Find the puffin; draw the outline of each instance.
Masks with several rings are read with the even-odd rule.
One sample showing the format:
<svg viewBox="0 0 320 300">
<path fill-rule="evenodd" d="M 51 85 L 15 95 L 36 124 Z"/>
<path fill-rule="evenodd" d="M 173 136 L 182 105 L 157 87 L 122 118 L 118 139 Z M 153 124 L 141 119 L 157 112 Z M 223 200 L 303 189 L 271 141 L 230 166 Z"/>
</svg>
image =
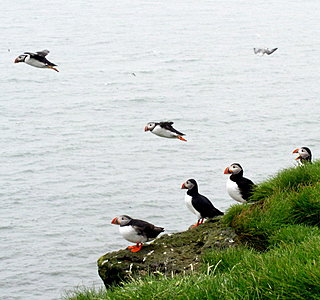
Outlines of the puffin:
<svg viewBox="0 0 320 300">
<path fill-rule="evenodd" d="M 28 52 L 24 52 L 24 54 L 20 55 L 15 59 L 14 63 L 18 63 L 23 62 L 34 67 L 41 68 L 47 68 L 57 71 L 55 72 L 60 72 L 54 67 L 57 66 L 57 65 L 47 60 L 46 57 L 49 53 L 49 50 L 44 50 L 34 53 Z"/>
<path fill-rule="evenodd" d="M 249 197 L 252 195 L 253 191 L 254 184 L 251 180 L 244 177 L 243 176 L 243 169 L 240 164 L 237 163 L 233 163 L 228 167 L 224 170 L 224 174 L 231 174 L 231 175 L 228 179 L 226 185 L 227 191 L 231 198 L 241 203 L 246 203 Z"/>
<path fill-rule="evenodd" d="M 127 215 L 123 215 L 114 218 L 111 222 L 113 224 L 120 225 L 119 231 L 123 238 L 131 242 L 136 243 L 136 245 L 127 247 L 127 249 L 131 249 L 131 252 L 137 252 L 141 250 L 143 243 L 154 239 L 162 232 L 164 231 L 164 228 L 156 226 L 152 224 L 142 220 L 134 219 Z"/>
<path fill-rule="evenodd" d="M 151 131 L 152 133 L 161 137 L 170 138 L 177 138 L 183 141 L 188 141 L 181 136 L 185 135 L 184 133 L 180 132 L 172 127 L 172 124 L 173 126 L 174 122 L 150 122 L 144 127 L 144 131 Z"/>
<path fill-rule="evenodd" d="M 196 215 L 198 219 L 197 223 L 192 226 L 192 228 L 196 227 L 204 222 L 204 218 L 212 218 L 225 214 L 214 207 L 210 200 L 206 197 L 202 195 L 198 192 L 198 186 L 196 180 L 192 179 L 188 179 L 187 181 L 182 184 L 181 189 L 187 189 L 185 196 L 185 201 L 186 205 L 191 212 Z"/>
<path fill-rule="evenodd" d="M 254 53 L 258 55 L 263 56 L 265 54 L 270 55 L 275 52 L 278 48 L 268 49 L 270 48 L 252 48 L 254 49 Z"/>
<path fill-rule="evenodd" d="M 303 147 L 295 149 L 292 153 L 298 153 L 299 155 L 296 159 L 296 160 L 300 160 L 301 164 L 310 163 L 311 163 L 312 155 L 311 150 L 307 147 Z"/>
</svg>

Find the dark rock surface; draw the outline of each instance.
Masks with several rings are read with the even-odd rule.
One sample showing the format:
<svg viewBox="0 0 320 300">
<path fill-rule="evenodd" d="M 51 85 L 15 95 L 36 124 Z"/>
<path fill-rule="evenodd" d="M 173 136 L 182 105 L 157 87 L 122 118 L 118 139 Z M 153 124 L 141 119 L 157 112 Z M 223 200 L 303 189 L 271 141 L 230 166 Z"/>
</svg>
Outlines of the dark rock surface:
<svg viewBox="0 0 320 300">
<path fill-rule="evenodd" d="M 126 249 L 108 253 L 99 258 L 98 263 L 98 272 L 106 287 L 112 284 L 116 284 L 129 278 L 142 276 L 148 274 L 155 274 L 159 273 L 168 275 L 182 273 L 186 273 L 195 270 L 199 267 L 201 260 L 201 255 L 210 248 L 223 249 L 234 246 L 239 244 L 239 240 L 233 229 L 225 226 L 219 221 L 208 221 L 198 227 L 182 232 L 171 234 L 164 234 L 149 245 L 145 245 L 140 252 L 132 253 Z"/>
</svg>

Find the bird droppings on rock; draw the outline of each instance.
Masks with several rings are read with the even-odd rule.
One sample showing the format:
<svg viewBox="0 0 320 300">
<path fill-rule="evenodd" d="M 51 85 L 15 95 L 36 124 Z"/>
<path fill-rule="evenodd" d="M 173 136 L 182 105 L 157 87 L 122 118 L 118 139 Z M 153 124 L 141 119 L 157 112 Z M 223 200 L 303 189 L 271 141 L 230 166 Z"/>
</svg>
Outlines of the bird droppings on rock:
<svg viewBox="0 0 320 300">
<path fill-rule="evenodd" d="M 98 259 L 98 272 L 106 287 L 132 278 L 136 278 L 148 274 L 162 274 L 169 275 L 196 271 L 200 264 L 199 263 L 201 255 L 210 248 L 223 249 L 238 245 L 239 240 L 234 230 L 215 220 L 214 222 L 208 221 L 197 227 L 186 231 L 168 235 L 168 234 L 163 235 L 152 243 L 143 247 L 141 251 L 133 253 L 126 249 L 108 253 Z"/>
</svg>

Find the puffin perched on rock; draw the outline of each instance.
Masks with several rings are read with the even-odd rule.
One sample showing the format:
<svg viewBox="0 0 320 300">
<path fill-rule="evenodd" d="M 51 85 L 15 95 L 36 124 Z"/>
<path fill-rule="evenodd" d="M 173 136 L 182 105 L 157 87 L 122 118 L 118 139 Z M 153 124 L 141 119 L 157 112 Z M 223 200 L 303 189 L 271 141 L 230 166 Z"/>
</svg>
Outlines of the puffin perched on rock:
<svg viewBox="0 0 320 300">
<path fill-rule="evenodd" d="M 184 133 L 180 132 L 172 127 L 172 124 L 173 126 L 174 122 L 150 122 L 144 127 L 144 131 L 151 131 L 152 133 L 161 137 L 170 138 L 177 138 L 183 141 L 188 141 L 181 136 L 185 135 Z"/>
<path fill-rule="evenodd" d="M 200 194 L 199 195 L 197 182 L 193 179 L 189 179 L 181 185 L 181 189 L 187 189 L 185 196 L 185 201 L 186 205 L 191 212 L 197 216 L 198 220 L 196 224 L 191 227 L 193 228 L 203 223 L 205 218 L 213 218 L 220 215 L 223 215 L 224 213 L 214 207 L 210 200 L 206 197 Z"/>
<path fill-rule="evenodd" d="M 231 176 L 229 177 L 226 185 L 228 194 L 230 195 L 230 197 L 237 201 L 242 203 L 246 203 L 249 197 L 252 195 L 253 191 L 254 184 L 251 180 L 244 177 L 243 176 L 243 170 L 240 164 L 237 163 L 233 163 L 228 167 L 224 170 L 224 174 L 231 174 Z"/>
<path fill-rule="evenodd" d="M 311 163 L 312 155 L 311 150 L 307 147 L 303 147 L 295 149 L 292 153 L 298 153 L 299 155 L 296 159 L 296 160 L 300 160 L 301 164 L 310 163 Z"/>
<path fill-rule="evenodd" d="M 47 68 L 57 71 L 55 72 L 59 72 L 55 67 L 56 65 L 45 58 L 49 53 L 49 50 L 43 50 L 35 53 L 27 52 L 19 56 L 15 59 L 14 63 L 18 63 L 23 62 L 34 67 L 41 68 Z"/>
<path fill-rule="evenodd" d="M 142 220 L 132 218 L 126 215 L 122 215 L 115 218 L 110 222 L 113 224 L 120 225 L 119 230 L 124 239 L 137 244 L 134 246 L 130 246 L 126 249 L 131 249 L 131 252 L 137 252 L 141 250 L 143 243 L 154 239 L 162 232 L 164 231 L 164 228 L 156 226 L 152 224 Z"/>
</svg>

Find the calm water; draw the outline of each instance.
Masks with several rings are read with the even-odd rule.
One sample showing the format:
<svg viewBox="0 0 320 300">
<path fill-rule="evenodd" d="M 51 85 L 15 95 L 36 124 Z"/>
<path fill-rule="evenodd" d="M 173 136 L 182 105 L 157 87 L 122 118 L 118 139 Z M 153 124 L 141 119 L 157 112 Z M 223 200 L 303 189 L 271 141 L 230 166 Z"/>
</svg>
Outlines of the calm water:
<svg viewBox="0 0 320 300">
<path fill-rule="evenodd" d="M 111 219 L 120 214 L 128 214 L 165 227 L 169 233 L 186 229 L 196 219 L 185 207 L 181 182 L 192 177 L 197 179 L 202 193 L 208 196 L 218 208 L 224 210 L 234 203 L 226 194 L 224 168 L 234 162 L 242 163 L 246 176 L 258 183 L 283 168 L 294 165 L 292 150 L 299 146 L 310 146 L 316 158 L 320 156 L 319 127 L 319 64 L 320 4 L 319 0 L 299 1 L 226 1 L 142 1 L 93 1 L 73 0 L 67 1 L 1 0 L 0 43 L 1 132 L 0 139 L 1 196 L 0 229 L 0 299 L 58 300 L 64 292 L 80 285 L 101 286 L 95 261 L 105 253 L 129 245 L 118 234 L 118 228 L 110 224 Z M 25 51 L 36 51 L 50 49 L 48 59 L 59 65 L 60 73 L 33 68 L 24 64 L 13 64 L 13 59 Z M 186 133 L 187 143 L 176 140 L 163 139 L 143 131 L 144 124 L 154 120 L 174 120 L 176 128 Z M 257 57 L 253 53 L 252 47 L 280 47 L 272 56 Z"/>
</svg>

